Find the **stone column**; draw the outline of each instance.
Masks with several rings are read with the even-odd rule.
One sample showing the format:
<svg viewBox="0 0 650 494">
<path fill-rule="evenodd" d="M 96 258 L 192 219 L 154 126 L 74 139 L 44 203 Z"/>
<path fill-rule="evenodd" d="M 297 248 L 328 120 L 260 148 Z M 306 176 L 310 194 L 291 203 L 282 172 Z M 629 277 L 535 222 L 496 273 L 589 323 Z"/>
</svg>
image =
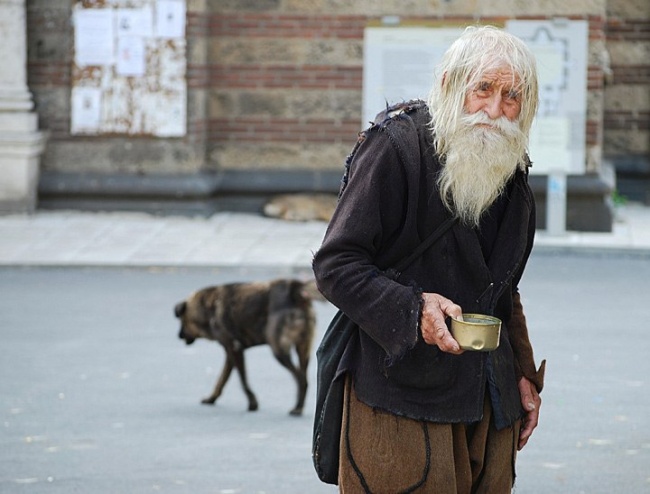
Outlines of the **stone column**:
<svg viewBox="0 0 650 494">
<path fill-rule="evenodd" d="M 26 67 L 26 17 L 25 0 L 0 0 L 0 59 L 2 66 L 0 73 L 0 213 L 15 212 L 32 212 L 36 209 L 40 158 L 45 144 L 45 135 L 38 131 L 38 121 L 37 114 L 33 112 L 33 103 L 31 94 L 27 86 Z"/>
</svg>

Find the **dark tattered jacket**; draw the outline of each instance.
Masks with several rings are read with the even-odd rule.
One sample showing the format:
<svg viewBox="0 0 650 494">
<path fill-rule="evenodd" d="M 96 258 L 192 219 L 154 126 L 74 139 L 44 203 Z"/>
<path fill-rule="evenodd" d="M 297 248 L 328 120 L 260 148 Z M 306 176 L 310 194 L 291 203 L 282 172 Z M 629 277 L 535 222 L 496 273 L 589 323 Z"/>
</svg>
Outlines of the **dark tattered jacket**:
<svg viewBox="0 0 650 494">
<path fill-rule="evenodd" d="M 535 229 L 535 207 L 526 172 L 518 171 L 508 188 L 510 196 L 488 262 L 484 258 L 476 230 L 457 223 L 394 281 L 384 272 L 409 254 L 450 215 L 440 199 L 436 183 L 440 163 L 433 148 L 428 109 L 422 102 L 412 102 L 383 112 L 372 127 L 360 134 L 359 140 L 348 160 L 340 200 L 321 247 L 314 257 L 313 266 L 319 289 L 334 304 L 350 316 L 363 330 L 349 345 L 340 369 L 352 373 L 358 397 L 369 405 L 408 417 L 446 423 L 478 421 L 481 417 L 485 389 L 489 386 L 498 428 L 512 424 L 522 413 L 517 384 L 520 375 L 528 376 L 542 390 L 542 372 L 536 371 L 517 287 L 532 248 Z M 491 314 L 503 320 L 500 345 L 493 353 L 468 351 L 457 357 L 423 342 L 419 328 L 422 292 L 439 293 L 460 305 L 464 312 Z"/>
</svg>

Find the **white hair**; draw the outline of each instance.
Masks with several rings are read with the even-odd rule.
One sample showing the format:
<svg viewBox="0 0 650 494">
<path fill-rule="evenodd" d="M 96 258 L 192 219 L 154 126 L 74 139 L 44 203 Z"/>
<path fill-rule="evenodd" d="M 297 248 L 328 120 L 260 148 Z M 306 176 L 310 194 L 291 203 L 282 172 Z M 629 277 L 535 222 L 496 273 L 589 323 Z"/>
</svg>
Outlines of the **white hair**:
<svg viewBox="0 0 650 494">
<path fill-rule="evenodd" d="M 447 50 L 438 68 L 435 80 L 427 102 L 432 115 L 432 123 L 437 152 L 444 156 L 447 150 L 447 144 L 444 136 L 448 135 L 450 129 L 456 129 L 463 112 L 466 94 L 473 88 L 486 72 L 506 68 L 510 69 L 513 79 L 513 85 L 518 83 L 521 93 L 521 111 L 517 120 L 527 141 L 530 129 L 538 107 L 538 81 L 535 57 L 522 40 L 513 35 L 493 26 L 469 26 L 464 32 Z"/>
</svg>

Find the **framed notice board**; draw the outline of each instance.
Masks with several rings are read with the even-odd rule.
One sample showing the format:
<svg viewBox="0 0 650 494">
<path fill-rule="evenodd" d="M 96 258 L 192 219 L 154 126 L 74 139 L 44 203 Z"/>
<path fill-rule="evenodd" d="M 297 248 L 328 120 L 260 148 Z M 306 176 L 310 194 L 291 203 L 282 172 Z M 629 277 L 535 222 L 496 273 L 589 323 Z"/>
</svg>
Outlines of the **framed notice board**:
<svg viewBox="0 0 650 494">
<path fill-rule="evenodd" d="M 185 0 L 85 0 L 76 2 L 73 13 L 74 33 L 74 55 L 72 71 L 71 108 L 71 134 L 76 135 L 143 135 L 165 137 L 185 136 L 187 123 L 186 46 L 185 35 L 186 13 Z"/>
</svg>

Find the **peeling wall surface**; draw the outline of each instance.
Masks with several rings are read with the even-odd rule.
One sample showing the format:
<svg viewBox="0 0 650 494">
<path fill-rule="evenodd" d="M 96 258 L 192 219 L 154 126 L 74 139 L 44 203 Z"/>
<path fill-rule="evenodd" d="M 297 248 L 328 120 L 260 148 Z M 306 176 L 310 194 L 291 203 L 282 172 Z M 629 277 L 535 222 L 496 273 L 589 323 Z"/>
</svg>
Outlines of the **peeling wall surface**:
<svg viewBox="0 0 650 494">
<path fill-rule="evenodd" d="M 187 94 L 185 75 L 186 71 L 185 0 L 114 0 L 101 2 L 78 1 L 73 10 L 74 46 L 71 98 L 71 135 L 96 135 L 117 134 L 168 137 L 184 136 L 186 132 Z"/>
</svg>

